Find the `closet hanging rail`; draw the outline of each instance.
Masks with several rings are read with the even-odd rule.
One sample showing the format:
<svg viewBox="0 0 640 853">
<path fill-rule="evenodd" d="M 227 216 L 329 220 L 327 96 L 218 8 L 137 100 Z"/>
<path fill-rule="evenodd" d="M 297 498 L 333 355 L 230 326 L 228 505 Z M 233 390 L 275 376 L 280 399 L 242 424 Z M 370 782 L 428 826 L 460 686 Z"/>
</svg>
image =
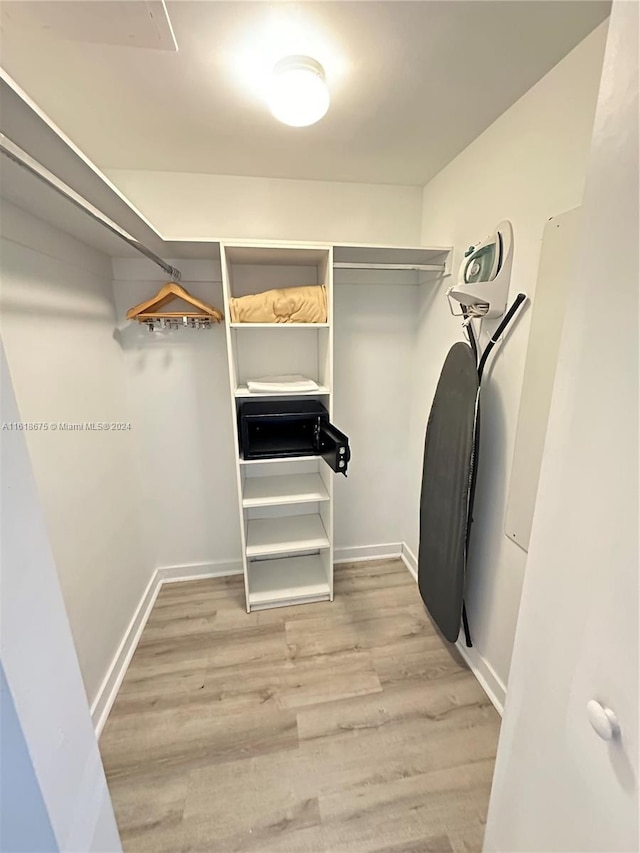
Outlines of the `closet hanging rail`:
<svg viewBox="0 0 640 853">
<path fill-rule="evenodd" d="M 333 269 L 392 270 L 435 271 L 445 273 L 446 269 L 445 264 L 398 263 L 345 262 L 334 262 Z"/>
<path fill-rule="evenodd" d="M 173 280 L 180 281 L 182 272 L 169 264 L 117 225 L 60 179 L 8 138 L 5 134 L 0 133 L 0 152 L 13 162 L 30 173 L 64 197 L 82 211 L 123 241 L 163 269 Z"/>
</svg>

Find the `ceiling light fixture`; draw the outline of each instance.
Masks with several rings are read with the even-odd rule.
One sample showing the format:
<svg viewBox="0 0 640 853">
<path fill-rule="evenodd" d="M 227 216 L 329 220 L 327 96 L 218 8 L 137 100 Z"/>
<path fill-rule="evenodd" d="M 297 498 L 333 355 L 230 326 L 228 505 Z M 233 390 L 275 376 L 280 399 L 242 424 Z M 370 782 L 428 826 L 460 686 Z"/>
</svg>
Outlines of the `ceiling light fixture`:
<svg viewBox="0 0 640 853">
<path fill-rule="evenodd" d="M 321 119 L 327 112 L 331 100 L 325 81 L 324 69 L 317 61 L 308 56 L 296 55 L 286 57 L 277 62 L 273 70 L 273 75 L 269 95 L 269 104 L 272 114 L 280 121 L 290 126 L 299 127 L 311 125 Z"/>
</svg>

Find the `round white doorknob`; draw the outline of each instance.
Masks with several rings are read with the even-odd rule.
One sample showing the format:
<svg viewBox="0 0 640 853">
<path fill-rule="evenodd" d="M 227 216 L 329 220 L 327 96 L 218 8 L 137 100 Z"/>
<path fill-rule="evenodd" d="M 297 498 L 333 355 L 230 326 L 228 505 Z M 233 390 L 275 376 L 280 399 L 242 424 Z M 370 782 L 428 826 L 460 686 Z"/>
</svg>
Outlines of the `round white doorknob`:
<svg viewBox="0 0 640 853">
<path fill-rule="evenodd" d="M 597 734 L 603 739 L 609 741 L 618 735 L 620 731 L 620 727 L 615 713 L 609 708 L 594 700 L 590 700 L 587 704 L 587 716 L 590 723 Z"/>
</svg>

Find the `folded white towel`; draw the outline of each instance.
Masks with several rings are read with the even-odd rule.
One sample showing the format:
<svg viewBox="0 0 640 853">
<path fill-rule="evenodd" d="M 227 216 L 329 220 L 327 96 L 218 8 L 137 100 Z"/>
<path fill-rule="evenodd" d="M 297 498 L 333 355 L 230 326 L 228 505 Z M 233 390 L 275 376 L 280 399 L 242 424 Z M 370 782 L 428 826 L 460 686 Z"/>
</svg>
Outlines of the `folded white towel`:
<svg viewBox="0 0 640 853">
<path fill-rule="evenodd" d="M 296 393 L 302 391 L 315 391 L 319 390 L 319 385 L 314 381 L 302 375 L 282 375 L 276 376 L 263 377 L 255 380 L 249 380 L 247 383 L 248 390 L 253 393 Z"/>
</svg>

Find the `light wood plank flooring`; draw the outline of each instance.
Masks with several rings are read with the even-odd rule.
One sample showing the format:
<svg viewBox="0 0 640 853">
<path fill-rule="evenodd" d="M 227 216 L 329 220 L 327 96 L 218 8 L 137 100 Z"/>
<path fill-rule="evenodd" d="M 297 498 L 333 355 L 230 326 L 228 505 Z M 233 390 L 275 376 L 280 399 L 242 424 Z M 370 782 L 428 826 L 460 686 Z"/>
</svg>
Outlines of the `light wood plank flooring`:
<svg viewBox="0 0 640 853">
<path fill-rule="evenodd" d="M 164 853 L 255 851 L 262 853 L 420 853 L 427 851 L 480 851 L 499 729 L 498 715 L 461 659 L 435 634 L 413 580 L 399 559 L 337 566 L 334 601 L 245 614 L 242 577 L 168 584 L 161 590 L 100 741 L 101 750 L 125 851 Z"/>
</svg>

